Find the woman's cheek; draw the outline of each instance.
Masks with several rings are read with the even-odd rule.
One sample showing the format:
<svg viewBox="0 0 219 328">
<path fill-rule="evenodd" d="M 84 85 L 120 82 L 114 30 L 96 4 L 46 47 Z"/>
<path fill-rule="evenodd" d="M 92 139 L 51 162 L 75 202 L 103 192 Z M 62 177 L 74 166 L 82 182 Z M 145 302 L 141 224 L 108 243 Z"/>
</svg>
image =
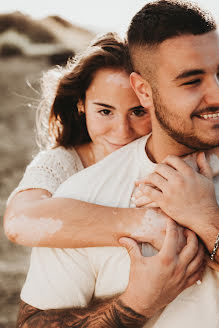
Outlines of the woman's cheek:
<svg viewBox="0 0 219 328">
<path fill-rule="evenodd" d="M 93 118 L 87 121 L 88 131 L 90 135 L 96 135 L 94 136 L 102 135 L 108 132 L 110 128 L 110 126 L 109 122 L 107 122 L 106 118 L 102 117 L 95 117 L 97 118 Z"/>
</svg>

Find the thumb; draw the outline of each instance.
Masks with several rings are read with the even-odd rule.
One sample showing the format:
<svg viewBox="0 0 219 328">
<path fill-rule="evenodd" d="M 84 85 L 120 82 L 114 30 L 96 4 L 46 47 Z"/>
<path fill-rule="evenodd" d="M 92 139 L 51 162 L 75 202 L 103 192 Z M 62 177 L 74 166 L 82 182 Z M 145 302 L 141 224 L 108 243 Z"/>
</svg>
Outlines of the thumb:
<svg viewBox="0 0 219 328">
<path fill-rule="evenodd" d="M 199 170 L 200 173 L 206 177 L 210 179 L 212 179 L 213 175 L 212 169 L 211 168 L 207 160 L 204 152 L 200 152 L 199 154 L 198 152 L 196 159 Z"/>
<path fill-rule="evenodd" d="M 142 256 L 138 245 L 136 241 L 130 238 L 124 237 L 123 237 L 119 239 L 119 243 L 122 244 L 120 245 L 126 248 L 132 261 Z"/>
</svg>

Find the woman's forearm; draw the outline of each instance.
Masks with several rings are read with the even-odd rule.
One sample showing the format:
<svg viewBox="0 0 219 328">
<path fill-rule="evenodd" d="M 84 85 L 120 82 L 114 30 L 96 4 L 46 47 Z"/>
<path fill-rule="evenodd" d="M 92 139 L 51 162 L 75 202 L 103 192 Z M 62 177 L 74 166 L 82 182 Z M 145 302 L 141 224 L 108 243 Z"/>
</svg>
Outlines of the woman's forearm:
<svg viewBox="0 0 219 328">
<path fill-rule="evenodd" d="M 120 246 L 118 242 L 119 238 L 123 236 L 131 236 L 140 225 L 146 209 L 127 209 L 102 206 L 67 198 L 45 198 L 39 197 L 36 190 L 31 191 L 25 191 L 17 194 L 11 202 L 5 214 L 4 221 L 5 232 L 8 238 L 13 242 L 26 246 L 35 247 L 78 248 L 82 247 L 103 246 Z"/>
</svg>

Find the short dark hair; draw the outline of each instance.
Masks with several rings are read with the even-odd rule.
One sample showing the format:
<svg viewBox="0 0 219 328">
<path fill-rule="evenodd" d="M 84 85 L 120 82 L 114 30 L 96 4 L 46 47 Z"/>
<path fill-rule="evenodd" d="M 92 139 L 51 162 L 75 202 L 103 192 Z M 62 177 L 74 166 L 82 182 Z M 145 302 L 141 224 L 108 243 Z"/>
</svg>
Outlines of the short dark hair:
<svg viewBox="0 0 219 328">
<path fill-rule="evenodd" d="M 37 111 L 37 133 L 38 143 L 41 148 L 48 148 L 62 146 L 66 148 L 85 143 L 91 140 L 87 129 L 85 115 L 78 112 L 77 104 L 79 100 L 85 102 L 85 94 L 93 79 L 97 71 L 106 68 L 111 68 L 125 71 L 129 75 L 132 70 L 127 42 L 120 37 L 117 33 L 107 33 L 96 37 L 85 51 L 74 58 L 69 60 L 68 64 L 64 67 L 55 68 L 47 72 L 42 79 L 42 99 Z"/>
<path fill-rule="evenodd" d="M 128 30 L 128 43 L 131 48 L 134 45 L 157 45 L 170 38 L 187 34 L 200 35 L 212 31 L 216 29 L 216 23 L 210 13 L 201 9 L 193 3 L 189 2 L 173 0 L 159 0 L 147 4 L 133 17 Z"/>
</svg>

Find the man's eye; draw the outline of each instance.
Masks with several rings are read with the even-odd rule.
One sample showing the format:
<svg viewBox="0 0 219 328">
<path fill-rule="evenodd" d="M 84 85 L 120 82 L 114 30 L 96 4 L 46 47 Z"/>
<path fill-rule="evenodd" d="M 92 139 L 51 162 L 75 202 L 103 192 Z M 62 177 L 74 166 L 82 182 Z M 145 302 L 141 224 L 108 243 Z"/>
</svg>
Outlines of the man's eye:
<svg viewBox="0 0 219 328">
<path fill-rule="evenodd" d="M 181 85 L 191 85 L 200 83 L 202 81 L 199 79 L 194 79 L 196 80 L 192 80 L 184 83 Z"/>
<path fill-rule="evenodd" d="M 132 115 L 139 117 L 141 117 L 145 115 L 147 113 L 146 110 L 142 109 L 136 109 L 132 111 Z"/>
<path fill-rule="evenodd" d="M 107 116 L 111 114 L 111 111 L 107 109 L 102 109 L 104 110 L 100 110 L 99 113 L 104 116 Z"/>
</svg>

